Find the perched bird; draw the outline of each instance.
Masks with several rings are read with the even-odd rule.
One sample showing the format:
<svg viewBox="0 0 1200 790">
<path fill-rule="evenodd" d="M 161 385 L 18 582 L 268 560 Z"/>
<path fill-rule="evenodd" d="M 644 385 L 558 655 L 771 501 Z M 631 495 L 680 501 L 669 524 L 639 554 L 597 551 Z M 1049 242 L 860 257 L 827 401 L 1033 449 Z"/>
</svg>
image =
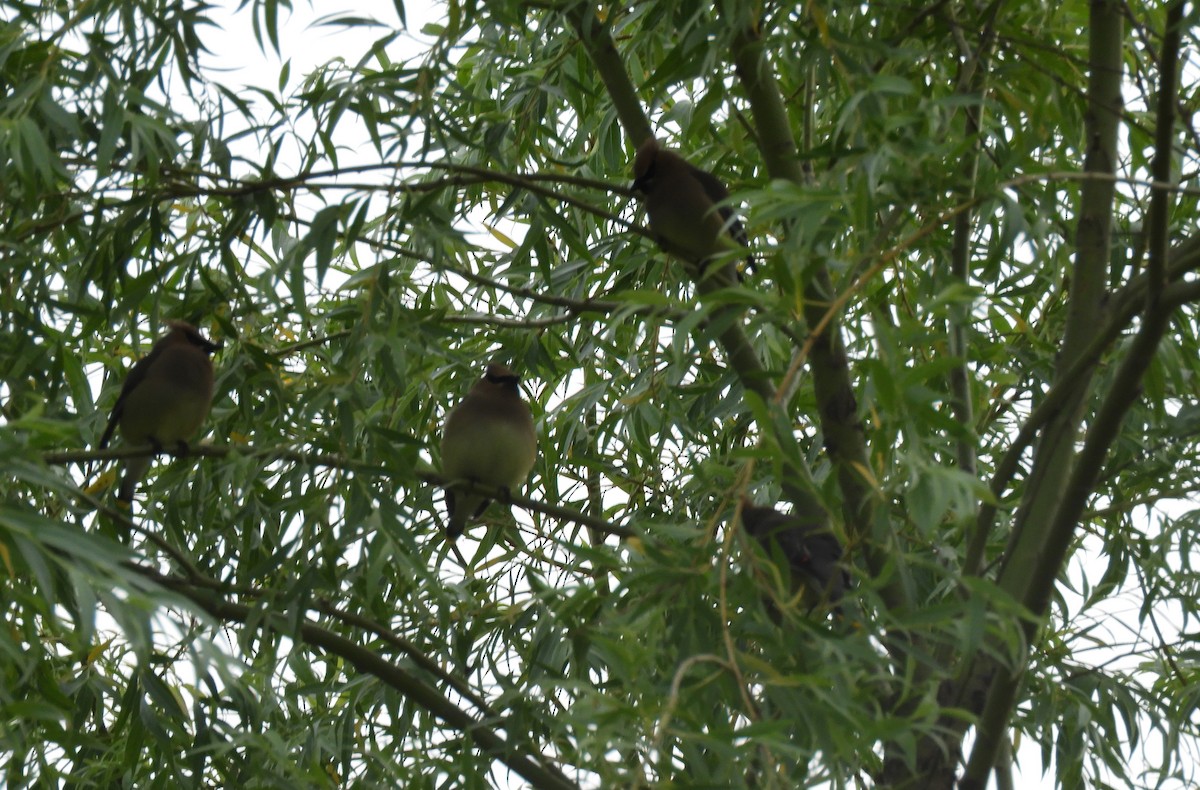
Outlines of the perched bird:
<svg viewBox="0 0 1200 790">
<path fill-rule="evenodd" d="M 700 278 L 712 275 L 703 268 L 705 262 L 724 253 L 743 250 L 749 245 L 744 228 L 729 206 L 721 203 L 729 198 L 729 192 L 721 181 L 710 173 L 693 166 L 675 152 L 660 147 L 656 139 L 648 138 L 639 148 L 635 156 L 633 189 L 643 194 L 650 228 L 666 251 L 684 257 L 700 269 Z M 725 285 L 732 285 L 740 278 L 734 263 L 729 261 L 718 270 Z M 747 255 L 746 260 L 749 269 L 754 265 L 753 256 Z"/>
<path fill-rule="evenodd" d="M 134 365 L 126 379 L 99 444 L 104 449 L 119 424 L 124 441 L 132 445 L 151 445 L 160 451 L 169 446 L 186 447 L 186 441 L 196 433 L 209 411 L 214 389 L 214 369 L 209 355 L 221 347 L 204 338 L 196 328 L 186 323 L 168 321 L 171 331 L 156 343 L 149 353 Z M 130 503 L 138 483 L 151 464 L 152 456 L 126 459 L 124 476 L 117 495 L 119 501 Z"/>
<path fill-rule="evenodd" d="M 504 365 L 493 363 L 487 366 L 484 376 L 475 383 L 464 400 L 447 415 L 441 443 L 442 474 L 449 481 L 468 480 L 512 491 L 520 487 L 531 472 L 537 454 L 537 439 L 532 415 L 519 390 L 520 377 Z M 468 520 L 481 516 L 491 500 L 482 497 L 446 490 L 445 495 L 448 519 L 447 535 L 453 540 L 463 533 Z"/>
<path fill-rule="evenodd" d="M 811 608 L 824 604 L 836 609 L 849 583 L 849 576 L 841 562 L 843 551 L 836 537 L 825 529 L 796 516 L 783 514 L 771 508 L 756 506 L 743 499 L 742 521 L 748 533 L 753 537 L 770 553 L 778 552 L 787 562 L 792 584 L 792 592 Z"/>
</svg>

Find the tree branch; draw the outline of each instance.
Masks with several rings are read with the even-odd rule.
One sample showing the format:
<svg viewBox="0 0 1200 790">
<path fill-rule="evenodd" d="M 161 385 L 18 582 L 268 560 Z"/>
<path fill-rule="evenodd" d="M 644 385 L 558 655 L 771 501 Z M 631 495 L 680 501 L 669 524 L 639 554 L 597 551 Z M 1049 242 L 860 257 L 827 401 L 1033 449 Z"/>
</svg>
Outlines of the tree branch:
<svg viewBox="0 0 1200 790">
<path fill-rule="evenodd" d="M 627 138 L 636 147 L 653 135 L 653 130 L 643 108 L 637 92 L 625 68 L 625 64 L 617 51 L 608 27 L 599 20 L 595 13 L 593 4 L 584 2 L 573 2 L 566 10 L 566 16 L 604 84 Z"/>
<path fill-rule="evenodd" d="M 980 154 L 983 146 L 981 119 L 989 75 L 990 54 L 995 32 L 995 20 L 1001 0 L 994 0 L 985 15 L 987 20 L 977 47 L 972 51 L 969 46 L 963 51 L 957 83 L 957 92 L 968 96 L 979 95 L 979 103 L 965 105 L 965 135 L 972 143 L 960 193 L 960 202 L 973 203 L 978 175 Z M 977 468 L 971 375 L 969 367 L 967 333 L 971 320 L 969 307 L 956 302 L 951 306 L 946 326 L 949 355 L 959 361 L 949 373 L 952 408 L 961 433 L 956 442 L 958 467 L 967 474 L 974 476 Z M 969 209 L 956 214 L 951 253 L 951 277 L 965 285 L 970 281 L 971 234 L 973 230 L 972 213 Z M 955 19 L 955 30 L 961 28 Z"/>
<path fill-rule="evenodd" d="M 578 787 L 539 753 L 526 754 L 515 744 L 504 739 L 493 729 L 464 711 L 438 691 L 407 671 L 347 638 L 307 621 L 296 624 L 280 615 L 269 613 L 265 616 L 247 606 L 230 602 L 211 590 L 197 587 L 185 580 L 133 564 L 126 566 L 146 578 L 189 599 L 213 617 L 222 622 L 253 623 L 264 629 L 323 649 L 345 660 L 363 672 L 375 677 L 449 725 L 458 729 L 481 746 L 484 752 L 494 757 L 538 788 L 573 788 Z M 508 725 L 501 721 L 501 727 L 508 730 Z"/>
<path fill-rule="evenodd" d="M 997 759 L 1029 653 L 1083 511 L 1093 491 L 1105 458 L 1129 408 L 1140 392 L 1142 376 L 1150 365 L 1169 320 L 1160 309 L 1144 319 L 1090 425 L 1082 450 L 1076 455 L 1072 449 L 1086 398 L 1087 384 L 1078 387 L 1059 418 L 1051 421 L 1035 456 L 1035 467 L 1013 532 L 1012 551 L 1001 571 L 999 585 L 1019 599 L 1037 619 L 1024 620 L 1025 642 L 1017 663 L 1011 666 L 996 665 L 964 777 L 963 788 L 982 788 Z M 1085 182 L 1082 192 L 1076 262 L 1057 379 L 1085 357 L 1100 312 L 1111 245 L 1112 189 L 1099 182 Z M 1091 139 L 1084 169 L 1113 173 L 1117 162 L 1116 147 L 1122 84 L 1123 6 L 1115 0 L 1092 0 L 1089 39 L 1088 127 Z M 1165 243 L 1159 249 L 1158 273 L 1165 271 Z M 1174 101 L 1174 83 L 1161 87 Z"/>
<path fill-rule="evenodd" d="M 827 452 L 836 470 L 848 535 L 865 548 L 867 564 L 873 575 L 881 577 L 891 555 L 889 548 L 894 536 L 889 533 L 877 534 L 874 514 L 878 496 L 850 375 L 849 362 L 839 323 L 828 308 L 834 303 L 835 294 L 828 268 L 816 261 L 806 268 L 811 272 L 803 316 L 811 328 L 825 321 L 824 331 L 812 330 L 810 364 L 819 412 L 818 417 Z M 805 175 L 792 134 L 785 104 L 774 79 L 759 31 L 753 26 L 743 26 L 731 16 L 726 19 L 739 27 L 733 36 L 732 57 L 738 77 L 747 94 L 761 151 L 769 176 L 803 185 Z M 901 585 L 891 582 L 883 592 L 889 606 L 902 606 L 907 597 Z M 812 504 L 808 502 L 794 502 L 799 511 L 808 512 Z"/>
<path fill-rule="evenodd" d="M 1090 381 L 1090 374 L 1104 354 L 1130 325 L 1139 312 L 1145 309 L 1149 278 L 1144 276 L 1129 283 L 1112 301 L 1112 311 L 1107 321 L 1096 332 L 1091 342 L 1071 367 L 1046 393 L 1027 418 L 997 465 L 989 486 L 995 501 L 982 503 L 969 541 L 963 572 L 975 576 L 982 572 L 988 538 L 993 528 L 1002 496 L 1018 470 L 1021 457 L 1043 426 L 1059 413 L 1065 403 L 1085 384 Z M 1170 312 L 1185 304 L 1200 301 L 1200 280 L 1172 283 L 1164 288 L 1160 298 L 1160 309 Z M 1200 264 L 1200 239 L 1191 239 L 1178 247 L 1174 259 L 1179 265 L 1168 265 L 1168 272 L 1175 276 Z"/>
<path fill-rule="evenodd" d="M 1048 421 L 1036 447 L 1033 466 L 1008 545 L 1007 557 L 999 575 L 998 583 L 1020 601 L 1033 582 L 1031 576 L 1047 536 L 1043 529 L 1026 529 L 1029 523 L 1045 524 L 1058 505 L 1061 490 L 1072 470 L 1074 444 L 1094 369 L 1086 365 L 1073 391 L 1064 401 L 1059 411 Z M 1111 181 L 1091 180 L 1083 182 L 1076 239 L 1077 252 L 1071 278 L 1067 320 L 1055 375 L 1056 385 L 1075 369 L 1094 340 L 1097 326 L 1102 324 L 1102 309 L 1111 242 L 1112 208 L 1115 190 Z M 1087 114 L 1088 144 L 1084 168 L 1086 172 L 1114 173 L 1118 161 L 1117 138 L 1121 100 L 1123 26 L 1120 3 L 1115 0 L 1093 0 L 1089 30 L 1090 64 Z"/>
<path fill-rule="evenodd" d="M 236 446 L 198 445 L 182 452 L 172 449 L 159 450 L 151 445 L 92 450 L 73 450 L 44 453 L 42 459 L 46 464 L 61 465 L 99 460 L 116 460 L 129 458 L 153 456 L 224 458 L 232 454 L 240 456 L 270 460 L 282 460 L 304 465 L 336 468 L 376 477 L 389 478 L 394 476 L 393 470 L 336 454 L 304 451 L 288 447 L 255 448 L 248 446 Z M 437 486 L 465 492 L 482 494 L 492 499 L 556 518 L 577 523 L 607 534 L 627 538 L 636 534 L 630 528 L 613 524 L 569 508 L 542 502 L 498 488 L 469 481 L 449 481 L 431 469 L 416 469 L 412 475 L 419 480 Z"/>
<path fill-rule="evenodd" d="M 1155 137 L 1155 154 L 1151 166 L 1153 180 L 1162 183 L 1170 182 L 1174 155 L 1175 125 L 1178 91 L 1178 77 L 1184 4 L 1182 0 L 1175 0 L 1168 7 L 1163 38 L 1164 44 L 1159 63 L 1159 90 Z M 1151 319 L 1159 312 L 1162 292 L 1167 283 L 1167 258 L 1170 202 L 1167 190 L 1153 190 L 1147 222 L 1148 246 L 1148 297 L 1146 303 L 1147 318 Z"/>
</svg>

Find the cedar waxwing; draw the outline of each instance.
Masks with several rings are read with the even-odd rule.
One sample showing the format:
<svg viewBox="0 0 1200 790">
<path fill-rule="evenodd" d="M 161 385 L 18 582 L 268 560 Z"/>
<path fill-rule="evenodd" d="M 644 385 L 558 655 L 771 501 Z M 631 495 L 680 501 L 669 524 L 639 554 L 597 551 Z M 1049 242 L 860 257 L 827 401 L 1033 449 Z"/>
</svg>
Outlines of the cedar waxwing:
<svg viewBox="0 0 1200 790">
<path fill-rule="evenodd" d="M 799 594 L 803 602 L 812 607 L 824 604 L 834 607 L 839 603 L 849 582 L 848 573 L 841 564 L 842 548 L 836 537 L 826 530 L 799 517 L 783 514 L 769 507 L 758 507 L 743 499 L 742 521 L 748 533 L 753 537 L 771 554 L 776 550 L 787 560 L 794 594 Z"/>
<path fill-rule="evenodd" d="M 659 147 L 657 139 L 649 138 L 639 147 L 635 159 L 633 189 L 643 193 L 650 229 L 668 252 L 684 257 L 697 266 L 716 256 L 746 248 L 748 243 L 744 228 L 728 205 L 717 205 L 729 198 L 729 192 L 719 179 L 710 173 L 693 166 L 675 152 Z M 730 261 L 719 269 L 725 285 L 732 285 L 740 278 L 734 263 Z M 754 266 L 753 255 L 746 258 L 748 269 Z"/>
<path fill-rule="evenodd" d="M 484 376 L 475 383 L 464 400 L 447 415 L 441 443 L 442 474 L 447 481 L 468 480 L 512 491 L 519 488 L 526 480 L 534 465 L 537 449 L 537 438 L 531 411 L 521 396 L 518 375 L 504 365 L 493 363 L 488 365 Z M 454 539 L 463 533 L 468 520 L 481 516 L 489 503 L 487 498 L 446 490 L 445 495 L 448 519 L 447 537 Z"/>
<path fill-rule="evenodd" d="M 126 379 L 99 444 L 102 449 L 106 446 L 118 424 L 125 442 L 137 446 L 149 444 L 159 450 L 171 446 L 186 446 L 186 440 L 194 435 L 208 414 L 214 390 L 214 369 L 209 355 L 220 347 L 203 337 L 195 327 L 183 322 L 171 321 L 170 332 L 156 343 L 148 354 L 135 364 Z M 117 497 L 120 502 L 130 503 L 138 483 L 151 464 L 152 456 L 126 459 L 125 472 Z"/>
</svg>

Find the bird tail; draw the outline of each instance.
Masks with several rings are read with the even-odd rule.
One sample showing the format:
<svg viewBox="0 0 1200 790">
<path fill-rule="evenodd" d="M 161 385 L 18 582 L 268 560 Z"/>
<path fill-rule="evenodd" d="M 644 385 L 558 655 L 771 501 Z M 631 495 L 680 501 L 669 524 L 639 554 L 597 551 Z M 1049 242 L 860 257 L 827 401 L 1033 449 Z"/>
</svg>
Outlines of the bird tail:
<svg viewBox="0 0 1200 790">
<path fill-rule="evenodd" d="M 445 498 L 448 519 L 447 530 L 447 536 L 452 540 L 456 539 L 463 534 L 469 520 L 479 518 L 490 503 L 490 500 L 484 498 L 446 491 Z"/>
<path fill-rule="evenodd" d="M 152 456 L 143 456 L 127 459 L 125 463 L 125 472 L 117 496 L 118 502 L 131 503 L 139 483 L 152 463 Z"/>
</svg>

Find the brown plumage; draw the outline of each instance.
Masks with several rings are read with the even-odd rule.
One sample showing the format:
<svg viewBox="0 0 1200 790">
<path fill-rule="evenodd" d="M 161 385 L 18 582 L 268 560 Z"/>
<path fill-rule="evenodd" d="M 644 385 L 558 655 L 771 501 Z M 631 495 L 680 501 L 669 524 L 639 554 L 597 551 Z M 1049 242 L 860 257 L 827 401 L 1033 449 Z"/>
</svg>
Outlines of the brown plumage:
<svg viewBox="0 0 1200 790">
<path fill-rule="evenodd" d="M 446 417 L 441 444 L 442 474 L 449 481 L 468 480 L 509 490 L 519 489 L 527 479 L 536 460 L 537 437 L 530 409 L 521 396 L 518 375 L 504 365 L 494 363 L 488 365 L 484 376 L 475 383 L 466 397 Z M 487 498 L 446 490 L 445 497 L 448 519 L 447 534 L 452 540 L 462 534 L 469 519 L 479 518 L 490 502 Z"/>
<path fill-rule="evenodd" d="M 650 228 L 666 251 L 685 258 L 696 267 L 700 277 L 714 276 L 703 267 L 709 259 L 746 248 L 748 243 L 744 227 L 728 205 L 718 205 L 729 198 L 729 192 L 721 181 L 710 173 L 693 166 L 676 152 L 660 147 L 656 139 L 650 137 L 639 147 L 634 162 L 634 189 L 643 194 Z M 718 269 L 724 285 L 734 284 L 739 277 L 735 263 L 730 260 Z M 746 260 L 748 269 L 754 266 L 753 256 L 747 255 Z"/>
<path fill-rule="evenodd" d="M 213 395 L 214 371 L 210 355 L 220 347 L 204 338 L 196 328 L 184 322 L 169 322 L 170 331 L 154 345 L 150 352 L 133 366 L 126 379 L 99 444 L 100 448 L 106 447 L 118 425 L 125 443 L 137 446 L 149 444 L 160 450 L 166 447 L 183 445 L 195 434 L 208 414 Z M 130 502 L 138 483 L 151 464 L 152 457 L 127 458 L 118 500 Z"/>
<path fill-rule="evenodd" d="M 781 513 L 772 508 L 756 506 L 744 500 L 742 507 L 742 521 L 747 533 L 753 537 L 771 554 L 779 553 L 788 563 L 793 595 L 800 595 L 803 602 L 811 608 L 821 605 L 836 607 L 842 598 L 849 581 L 849 576 L 842 564 L 843 549 L 836 537 L 822 527 L 795 516 Z"/>
</svg>

